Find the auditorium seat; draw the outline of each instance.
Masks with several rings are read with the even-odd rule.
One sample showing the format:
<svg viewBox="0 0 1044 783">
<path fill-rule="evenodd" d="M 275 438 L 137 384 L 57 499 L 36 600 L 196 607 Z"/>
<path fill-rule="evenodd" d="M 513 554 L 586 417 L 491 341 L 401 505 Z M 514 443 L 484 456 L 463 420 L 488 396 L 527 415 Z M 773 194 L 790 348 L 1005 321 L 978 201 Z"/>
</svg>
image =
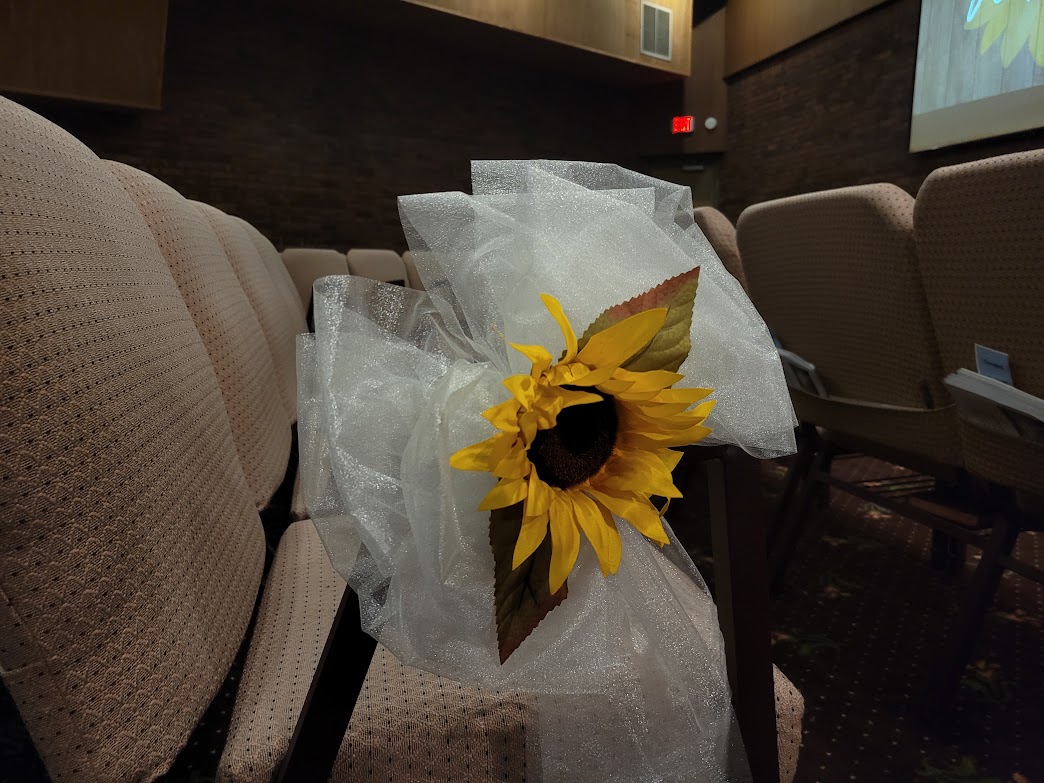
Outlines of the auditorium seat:
<svg viewBox="0 0 1044 783">
<path fill-rule="evenodd" d="M 345 254 L 331 249 L 301 248 L 287 248 L 282 251 L 283 261 L 296 287 L 300 300 L 305 308 L 310 311 L 312 296 L 312 286 L 317 279 L 329 275 L 344 275 L 349 273 Z"/>
<path fill-rule="evenodd" d="M 751 297 L 782 347 L 814 365 L 826 395 L 791 387 L 791 395 L 805 434 L 785 496 L 788 500 L 807 469 L 815 479 L 827 467 L 835 447 L 866 453 L 940 476 L 953 476 L 963 461 L 954 405 L 942 383 L 942 366 L 918 266 L 913 229 L 914 198 L 892 184 L 873 184 L 800 195 L 751 206 L 740 215 L 736 234 Z M 811 493 L 806 491 L 795 504 L 772 552 L 777 584 L 796 540 Z"/>
<path fill-rule="evenodd" d="M 739 281 L 743 288 L 747 290 L 747 281 L 737 243 L 735 228 L 726 216 L 713 207 L 704 206 L 693 209 L 694 222 L 707 239 L 729 273 Z"/>
<path fill-rule="evenodd" d="M 944 376 L 961 368 L 976 369 L 976 343 L 1008 354 L 1015 388 L 1044 399 L 1044 150 L 1036 150 L 937 169 L 926 179 L 917 196 L 914 218 L 916 242 L 928 303 L 939 344 Z M 995 498 L 994 527 L 976 569 L 951 652 L 938 666 L 930 704 L 937 709 L 955 686 L 972 651 L 982 619 L 991 604 L 1003 570 L 1010 569 L 1044 584 L 1044 570 L 1010 557 L 1019 534 L 1028 529 L 1040 530 L 1044 505 L 1044 442 L 995 433 L 962 418 L 959 427 L 967 471 L 1015 494 Z"/>
<path fill-rule="evenodd" d="M 416 290 L 425 290 L 425 287 L 419 275 L 414 252 L 410 250 L 403 253 L 402 259 L 406 269 L 408 286 Z"/>
<path fill-rule="evenodd" d="M 356 248 L 348 251 L 347 256 L 348 270 L 350 274 L 376 280 L 406 286 L 407 274 L 406 268 L 400 255 L 394 251 L 381 249 L 364 249 Z"/>
</svg>

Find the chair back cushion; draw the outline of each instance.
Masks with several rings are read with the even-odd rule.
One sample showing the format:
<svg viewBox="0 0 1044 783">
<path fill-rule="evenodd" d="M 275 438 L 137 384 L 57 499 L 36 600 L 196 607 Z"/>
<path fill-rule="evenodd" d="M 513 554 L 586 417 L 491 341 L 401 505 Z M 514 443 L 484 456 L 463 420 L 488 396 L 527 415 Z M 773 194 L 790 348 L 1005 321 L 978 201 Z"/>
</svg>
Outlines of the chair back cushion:
<svg viewBox="0 0 1044 783">
<path fill-rule="evenodd" d="M 712 207 L 704 206 L 695 208 L 693 212 L 694 220 L 697 226 L 707 238 L 715 252 L 726 268 L 741 284 L 746 290 L 747 286 L 746 278 L 736 239 L 736 229 L 725 215 Z"/>
<path fill-rule="evenodd" d="M 394 251 L 383 249 L 357 249 L 348 250 L 347 257 L 347 263 L 350 274 L 390 283 L 407 285 L 407 274 L 405 266 L 400 255 Z"/>
<path fill-rule="evenodd" d="M 226 214 L 212 206 L 198 202 L 191 202 L 200 211 L 218 237 L 227 257 L 231 263 L 262 327 L 272 356 L 287 416 L 290 422 L 296 421 L 296 328 L 275 282 L 250 238 L 240 225 Z"/>
<path fill-rule="evenodd" d="M 308 248 L 286 248 L 282 252 L 283 261 L 294 282 L 299 297 L 306 310 L 311 305 L 313 285 L 318 278 L 330 275 L 349 275 L 345 253 L 330 249 Z"/>
<path fill-rule="evenodd" d="M 913 198 L 891 184 L 874 184 L 800 195 L 755 205 L 742 212 L 736 233 L 752 300 L 783 347 L 814 363 L 829 395 L 872 403 L 920 409 L 940 408 L 953 404 L 941 383 L 941 365 L 916 258 L 913 231 Z"/>
<path fill-rule="evenodd" d="M 306 311 L 297 291 L 296 286 L 289 273 L 280 254 L 268 239 L 250 223 L 238 217 L 232 217 L 234 221 L 241 226 L 251 240 L 270 274 L 285 303 L 288 317 L 296 334 L 307 333 Z"/>
<path fill-rule="evenodd" d="M 975 343 L 1008 353 L 1015 387 L 1044 399 L 1044 150 L 1035 150 L 937 169 L 926 179 L 917 197 L 914 215 L 916 242 L 929 306 L 938 337 L 944 375 L 964 367 L 975 371 Z M 1000 483 L 1033 492 L 1044 492 L 1044 447 L 994 434 L 962 422 L 961 428 L 968 469 Z"/>
<path fill-rule="evenodd" d="M 240 461 L 259 510 L 267 505 L 286 473 L 291 447 L 291 432 L 271 353 L 256 315 L 214 231 L 197 209 L 173 189 L 150 175 L 121 163 L 108 163 L 138 208 L 156 239 L 193 318 L 216 371 Z"/>
</svg>

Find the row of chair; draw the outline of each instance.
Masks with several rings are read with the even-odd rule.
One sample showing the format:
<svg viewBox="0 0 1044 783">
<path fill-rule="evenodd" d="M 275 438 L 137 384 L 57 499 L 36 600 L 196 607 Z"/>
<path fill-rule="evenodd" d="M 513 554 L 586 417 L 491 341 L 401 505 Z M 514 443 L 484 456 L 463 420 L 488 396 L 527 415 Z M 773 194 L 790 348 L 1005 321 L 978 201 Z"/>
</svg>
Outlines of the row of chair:
<svg viewBox="0 0 1044 783">
<path fill-rule="evenodd" d="M 985 487 L 966 500 L 988 511 L 974 527 L 990 527 L 989 533 L 955 524 L 912 503 L 898 504 L 897 509 L 947 535 L 983 548 L 951 656 L 940 668 L 928 702 L 936 710 L 953 690 L 1005 567 L 1041 582 L 1044 572 L 1011 557 L 1018 533 L 1040 526 L 1034 511 L 1044 493 L 1044 443 L 999 434 L 961 416 L 942 379 L 960 368 L 974 369 L 977 343 L 1009 354 L 1016 388 L 1044 398 L 1044 157 L 1044 149 L 937 169 L 926 180 L 915 198 L 891 184 L 863 185 L 784 198 L 751 206 L 742 213 L 734 231 L 726 217 L 710 208 L 697 208 L 694 217 L 728 268 L 746 289 L 782 348 L 813 364 L 823 390 L 792 387 L 792 398 L 806 435 L 786 489 L 783 523 L 772 558 L 779 578 L 796 540 L 816 481 L 840 482 L 829 474 L 830 456 L 841 449 L 869 454 L 935 476 L 938 484 L 967 497 L 969 487 Z M 860 495 L 859 486 L 842 486 Z"/>
<path fill-rule="evenodd" d="M 296 420 L 295 335 L 306 330 L 302 275 L 289 250 L 283 259 L 255 228 L 208 205 L 189 201 L 158 179 L 125 165 L 103 161 L 56 125 L 0 97 L 0 418 L 0 677 L 53 781 L 154 780 L 187 764 L 208 705 L 221 688 L 237 690 L 217 777 L 230 783 L 267 781 L 288 748 L 344 589 L 305 510 L 296 487 L 294 424 Z M 537 722 L 531 700 L 467 688 L 402 664 L 378 647 L 331 779 L 522 781 Z M 411 283 L 410 264 L 389 251 L 312 252 L 309 275 L 351 272 Z M 778 676 L 780 736 L 787 744 L 783 780 L 792 778 L 800 729 L 800 697 Z M 242 674 L 224 684 L 239 650 Z M 14 777 L 31 782 L 31 770 L 14 770 Z"/>
<path fill-rule="evenodd" d="M 413 252 L 407 251 L 401 255 L 392 250 L 354 248 L 345 253 L 330 249 L 310 248 L 285 248 L 282 253 L 282 259 L 294 282 L 301 300 L 310 313 L 313 284 L 317 279 L 329 275 L 355 275 L 393 284 L 403 285 L 418 290 L 424 290 L 424 285 L 419 276 Z"/>
</svg>

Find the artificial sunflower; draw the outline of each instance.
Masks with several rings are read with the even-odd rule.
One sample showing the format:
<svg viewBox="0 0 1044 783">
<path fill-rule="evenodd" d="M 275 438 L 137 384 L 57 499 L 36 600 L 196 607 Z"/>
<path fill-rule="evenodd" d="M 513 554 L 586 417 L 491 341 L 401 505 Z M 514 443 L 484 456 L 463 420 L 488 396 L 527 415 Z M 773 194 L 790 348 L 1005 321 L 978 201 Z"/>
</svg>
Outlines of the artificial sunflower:
<svg viewBox="0 0 1044 783">
<path fill-rule="evenodd" d="M 483 412 L 499 433 L 454 453 L 449 464 L 458 469 L 489 472 L 500 480 L 478 507 L 488 511 L 519 506 L 521 522 L 510 568 L 519 569 L 550 537 L 551 549 L 547 584 L 552 595 L 560 590 L 576 562 L 582 532 L 596 551 L 603 576 L 616 572 L 621 562 L 621 541 L 613 514 L 663 546 L 669 541 L 651 497 L 680 498 L 671 476 L 682 454 L 671 448 L 695 443 L 711 432 L 703 424 L 715 401 L 703 401 L 713 390 L 701 388 L 670 388 L 685 376 L 675 372 L 688 352 L 695 274 L 676 277 L 659 288 L 672 293 L 691 282 L 688 312 L 670 320 L 676 331 L 667 330 L 669 307 L 650 307 L 624 317 L 608 317 L 608 310 L 579 340 L 559 302 L 549 294 L 540 297 L 561 329 L 567 347 L 557 363 L 545 347 L 511 344 L 532 362 L 531 373 L 511 376 L 503 381 L 512 398 Z"/>
</svg>

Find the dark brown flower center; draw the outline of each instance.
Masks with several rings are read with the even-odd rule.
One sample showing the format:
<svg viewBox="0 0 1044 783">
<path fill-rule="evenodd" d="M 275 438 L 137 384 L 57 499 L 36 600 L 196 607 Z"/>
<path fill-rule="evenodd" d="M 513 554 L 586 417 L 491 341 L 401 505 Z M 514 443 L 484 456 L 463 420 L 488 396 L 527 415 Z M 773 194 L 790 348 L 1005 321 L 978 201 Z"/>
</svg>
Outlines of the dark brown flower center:
<svg viewBox="0 0 1044 783">
<path fill-rule="evenodd" d="M 596 474 L 608 460 L 614 448 L 617 432 L 618 419 L 614 399 L 592 389 L 583 389 L 599 394 L 602 401 L 572 406 L 558 413 L 555 427 L 538 431 L 529 450 L 529 458 L 541 480 L 553 486 L 564 489 L 578 484 Z"/>
</svg>

